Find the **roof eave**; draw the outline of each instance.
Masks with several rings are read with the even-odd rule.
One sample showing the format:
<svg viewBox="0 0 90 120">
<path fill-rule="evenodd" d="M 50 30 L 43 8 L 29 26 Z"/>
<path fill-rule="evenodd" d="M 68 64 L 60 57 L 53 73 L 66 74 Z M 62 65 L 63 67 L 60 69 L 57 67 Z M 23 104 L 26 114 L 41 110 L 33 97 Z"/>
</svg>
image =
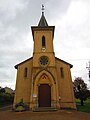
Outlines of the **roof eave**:
<svg viewBox="0 0 90 120">
<path fill-rule="evenodd" d="M 56 57 L 55 58 L 69 65 L 71 69 L 73 66 L 73 65 L 63 60 Z"/>
<path fill-rule="evenodd" d="M 41 30 L 47 31 L 45 30 L 52 30 L 53 32 L 53 38 L 54 36 L 55 26 L 31 26 L 32 33 L 33 39 L 34 41 L 34 31 L 40 31 L 38 30 L 42 31 Z"/>
<path fill-rule="evenodd" d="M 25 60 L 22 62 L 14 66 L 16 70 L 17 68 L 18 70 L 18 66 L 32 59 L 34 57 L 30 57 L 32 58 L 27 58 L 29 59 Z"/>
</svg>

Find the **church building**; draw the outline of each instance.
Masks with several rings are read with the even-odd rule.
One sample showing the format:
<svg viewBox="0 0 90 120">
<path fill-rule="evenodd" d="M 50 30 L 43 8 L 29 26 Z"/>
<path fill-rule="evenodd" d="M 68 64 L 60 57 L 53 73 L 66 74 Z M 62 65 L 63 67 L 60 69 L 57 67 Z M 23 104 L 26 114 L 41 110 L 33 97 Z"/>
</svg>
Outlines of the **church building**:
<svg viewBox="0 0 90 120">
<path fill-rule="evenodd" d="M 44 12 L 43 10 L 42 13 L 38 26 L 31 26 L 32 33 L 34 45 L 33 48 L 33 56 L 30 58 L 14 66 L 17 70 L 16 87 L 15 91 L 15 95 L 13 107 L 22 100 L 23 100 L 23 102 L 27 103 L 30 109 L 38 108 L 43 107 L 43 108 L 47 107 L 59 109 L 66 108 L 76 109 L 76 106 L 74 96 L 73 87 L 72 83 L 71 72 L 70 70 L 73 66 L 69 63 L 56 57 L 55 56 L 53 43 L 55 26 L 49 26 L 45 17 Z"/>
</svg>

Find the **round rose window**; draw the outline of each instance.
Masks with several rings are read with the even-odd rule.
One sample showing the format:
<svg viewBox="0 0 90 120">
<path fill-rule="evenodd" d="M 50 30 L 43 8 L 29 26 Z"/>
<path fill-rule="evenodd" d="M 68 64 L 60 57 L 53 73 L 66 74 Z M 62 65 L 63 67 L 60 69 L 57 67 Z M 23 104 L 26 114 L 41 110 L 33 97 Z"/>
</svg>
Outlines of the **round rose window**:
<svg viewBox="0 0 90 120">
<path fill-rule="evenodd" d="M 48 65 L 48 57 L 44 56 L 40 57 L 40 62 L 39 60 L 40 64 L 40 65 L 44 66 Z"/>
</svg>

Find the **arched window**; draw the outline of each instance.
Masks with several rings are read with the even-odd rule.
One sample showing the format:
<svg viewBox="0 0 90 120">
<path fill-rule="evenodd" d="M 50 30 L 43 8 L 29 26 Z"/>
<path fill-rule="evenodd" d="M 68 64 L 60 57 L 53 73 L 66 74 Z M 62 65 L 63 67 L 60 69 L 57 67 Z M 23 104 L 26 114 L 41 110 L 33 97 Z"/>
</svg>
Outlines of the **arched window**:
<svg viewBox="0 0 90 120">
<path fill-rule="evenodd" d="M 24 73 L 24 77 L 27 77 L 28 70 L 29 69 L 25 68 Z"/>
<path fill-rule="evenodd" d="M 61 78 L 64 78 L 64 71 L 62 67 L 60 69 L 60 74 Z"/>
<path fill-rule="evenodd" d="M 42 47 L 45 47 L 45 36 L 42 36 Z"/>
</svg>

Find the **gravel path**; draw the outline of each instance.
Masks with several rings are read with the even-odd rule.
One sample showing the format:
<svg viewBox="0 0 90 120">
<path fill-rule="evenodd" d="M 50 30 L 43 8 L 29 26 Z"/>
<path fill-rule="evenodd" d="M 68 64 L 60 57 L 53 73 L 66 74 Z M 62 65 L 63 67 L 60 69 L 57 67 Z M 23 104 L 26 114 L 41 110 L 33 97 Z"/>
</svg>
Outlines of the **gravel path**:
<svg viewBox="0 0 90 120">
<path fill-rule="evenodd" d="M 33 112 L 29 111 L 25 112 L 14 112 L 10 110 L 6 111 L 0 111 L 0 120 L 90 120 L 90 113 L 79 112 L 75 111 L 71 111 L 61 110 L 54 112 Z"/>
</svg>

